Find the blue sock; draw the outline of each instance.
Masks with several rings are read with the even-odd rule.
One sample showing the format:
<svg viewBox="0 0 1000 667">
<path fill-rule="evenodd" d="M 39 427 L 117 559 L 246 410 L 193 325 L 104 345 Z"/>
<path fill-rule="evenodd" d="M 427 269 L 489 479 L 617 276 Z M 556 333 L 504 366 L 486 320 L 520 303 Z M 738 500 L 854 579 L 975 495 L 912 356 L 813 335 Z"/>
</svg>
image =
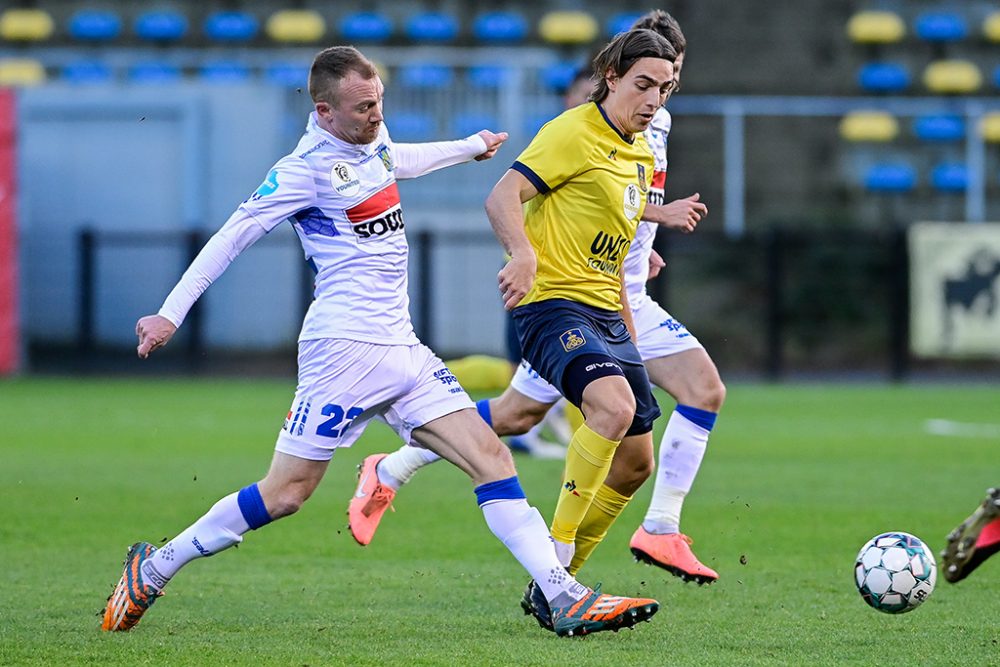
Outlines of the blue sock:
<svg viewBox="0 0 1000 667">
<path fill-rule="evenodd" d="M 717 417 L 717 413 L 681 404 L 676 404 L 675 411 L 696 425 L 708 431 L 711 431 L 715 423 Z"/>
<path fill-rule="evenodd" d="M 483 484 L 474 489 L 477 499 L 478 506 L 482 506 L 490 502 L 502 500 L 510 500 L 525 499 L 526 497 L 519 483 L 518 477 L 516 475 L 512 477 Z"/>
<path fill-rule="evenodd" d="M 477 410 L 484 421 L 492 428 L 493 424 L 489 402 L 489 399 L 482 399 L 477 402 L 476 405 Z"/>
<path fill-rule="evenodd" d="M 244 518 L 251 529 L 256 529 L 270 523 L 272 519 L 267 510 L 259 491 L 257 482 L 240 490 L 238 493 L 237 499 L 240 510 Z"/>
</svg>

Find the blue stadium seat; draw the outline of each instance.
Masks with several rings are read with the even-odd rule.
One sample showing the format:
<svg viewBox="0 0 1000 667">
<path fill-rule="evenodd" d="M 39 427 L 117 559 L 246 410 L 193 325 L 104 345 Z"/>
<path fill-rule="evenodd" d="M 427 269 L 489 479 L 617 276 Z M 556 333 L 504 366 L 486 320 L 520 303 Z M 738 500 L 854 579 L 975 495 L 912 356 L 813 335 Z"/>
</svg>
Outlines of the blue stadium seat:
<svg viewBox="0 0 1000 667">
<path fill-rule="evenodd" d="M 874 62 L 863 65 L 858 74 L 858 83 L 861 89 L 869 92 L 882 93 L 895 93 L 902 92 L 909 88 L 911 83 L 911 76 L 905 67 L 899 64 Z"/>
<path fill-rule="evenodd" d="M 451 85 L 453 78 L 453 71 L 449 66 L 435 63 L 410 63 L 401 67 L 399 73 L 399 81 L 402 85 L 415 88 L 443 88 Z"/>
<path fill-rule="evenodd" d="M 435 138 L 436 123 L 430 114 L 418 112 L 400 112 L 387 114 L 386 124 L 394 141 L 401 142 L 415 142 L 431 140 Z"/>
<path fill-rule="evenodd" d="M 393 29 L 392 21 L 385 15 L 372 11 L 365 11 L 347 14 L 340 21 L 340 34 L 346 41 L 371 42 L 382 42 L 386 40 L 392 35 Z"/>
<path fill-rule="evenodd" d="M 236 83 L 248 81 L 251 75 L 249 67 L 242 62 L 231 60 L 215 60 L 204 63 L 199 70 L 200 78 L 205 81 L 213 83 Z"/>
<path fill-rule="evenodd" d="M 110 66 L 99 60 L 78 60 L 66 64 L 63 68 L 61 74 L 64 81 L 75 84 L 92 84 L 107 83 L 113 81 L 113 72 Z"/>
<path fill-rule="evenodd" d="M 610 39 L 619 33 L 626 32 L 631 29 L 632 25 L 643 16 L 643 13 L 629 12 L 624 12 L 613 15 L 609 18 L 606 24 L 606 34 Z"/>
<path fill-rule="evenodd" d="M 945 11 L 928 11 L 919 15 L 915 21 L 914 30 L 917 37 L 922 40 L 929 42 L 956 42 L 966 38 L 968 34 L 968 26 L 964 17 L 960 13 Z"/>
<path fill-rule="evenodd" d="M 454 135 L 458 137 L 466 137 L 485 129 L 497 132 L 501 130 L 499 120 L 496 115 L 489 113 L 465 112 L 456 115 L 452 121 L 451 130 Z"/>
<path fill-rule="evenodd" d="M 964 192 L 968 185 L 968 169 L 963 163 L 955 162 L 941 162 L 932 169 L 931 178 L 932 187 L 936 190 L 942 192 Z"/>
<path fill-rule="evenodd" d="M 866 189 L 873 192 L 909 192 L 915 188 L 917 181 L 916 171 L 913 167 L 905 163 L 893 162 L 895 163 L 881 163 L 871 166 L 864 174 L 863 181 Z"/>
<path fill-rule="evenodd" d="M 542 83 L 548 89 L 562 94 L 569 86 L 576 74 L 579 68 L 578 64 L 574 62 L 558 62 L 545 67 L 540 72 Z"/>
<path fill-rule="evenodd" d="M 258 21 L 252 14 L 242 11 L 219 11 L 211 14 L 206 18 L 204 25 L 204 33 L 210 40 L 226 43 L 238 43 L 250 41 L 258 34 L 260 25 Z"/>
<path fill-rule="evenodd" d="M 473 34 L 477 41 L 489 44 L 514 43 L 522 42 L 528 35 L 528 24 L 525 18 L 516 12 L 504 11 L 494 11 L 481 14 L 473 21 Z"/>
<path fill-rule="evenodd" d="M 470 85 L 475 88 L 488 89 L 494 89 L 502 87 L 510 78 L 512 74 L 511 69 L 507 67 L 499 65 L 477 65 L 469 68 L 467 72 L 467 79 Z"/>
<path fill-rule="evenodd" d="M 71 37 L 78 40 L 96 42 L 114 40 L 121 34 L 122 26 L 122 19 L 114 12 L 102 10 L 82 10 L 75 13 L 69 21 L 68 30 Z"/>
<path fill-rule="evenodd" d="M 915 118 L 913 125 L 913 133 L 919 140 L 933 142 L 950 142 L 963 140 L 965 136 L 965 120 L 959 115 L 931 115 Z"/>
<path fill-rule="evenodd" d="M 134 64 L 129 68 L 128 75 L 130 81 L 137 83 L 149 84 L 170 83 L 175 82 L 180 80 L 182 75 L 179 67 L 171 63 L 158 61 L 142 61 Z"/>
<path fill-rule="evenodd" d="M 288 87 L 307 87 L 310 68 L 309 64 L 286 62 L 275 62 L 268 65 L 264 72 L 265 80 L 271 83 Z"/>
<path fill-rule="evenodd" d="M 137 17 L 134 26 L 136 35 L 142 40 L 156 42 L 167 42 L 176 41 L 184 37 L 188 29 L 188 22 L 186 17 L 178 12 L 167 10 L 157 10 L 144 13 Z"/>
<path fill-rule="evenodd" d="M 419 42 L 428 42 L 439 43 L 453 41 L 458 35 L 459 27 L 457 19 L 451 15 L 440 12 L 421 12 L 410 17 L 406 24 L 406 35 L 412 40 Z"/>
</svg>

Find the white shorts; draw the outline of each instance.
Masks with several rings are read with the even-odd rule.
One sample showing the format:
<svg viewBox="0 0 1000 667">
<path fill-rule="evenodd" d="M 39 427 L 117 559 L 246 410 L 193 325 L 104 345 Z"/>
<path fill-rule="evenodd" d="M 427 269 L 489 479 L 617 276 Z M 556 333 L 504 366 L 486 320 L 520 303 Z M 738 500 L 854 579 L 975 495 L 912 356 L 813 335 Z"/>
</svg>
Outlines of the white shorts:
<svg viewBox="0 0 1000 667">
<path fill-rule="evenodd" d="M 643 361 L 669 356 L 691 349 L 703 348 L 702 344 L 688 331 L 684 325 L 674 319 L 647 294 L 643 294 L 641 298 L 630 300 L 633 318 L 637 334 L 637 347 Z M 534 371 L 528 362 L 522 359 L 510 383 L 510 387 L 531 399 L 541 403 L 555 403 L 562 397 L 561 392 Z"/>
<path fill-rule="evenodd" d="M 361 436 L 368 422 L 374 417 L 388 424 L 404 442 L 410 442 L 411 431 L 449 413 L 475 406 L 455 377 L 426 345 L 380 345 L 344 339 L 321 339 L 300 341 L 298 359 L 298 385 L 295 396 L 275 446 L 277 451 L 308 460 L 330 460 L 336 448 L 350 446 Z"/>
</svg>

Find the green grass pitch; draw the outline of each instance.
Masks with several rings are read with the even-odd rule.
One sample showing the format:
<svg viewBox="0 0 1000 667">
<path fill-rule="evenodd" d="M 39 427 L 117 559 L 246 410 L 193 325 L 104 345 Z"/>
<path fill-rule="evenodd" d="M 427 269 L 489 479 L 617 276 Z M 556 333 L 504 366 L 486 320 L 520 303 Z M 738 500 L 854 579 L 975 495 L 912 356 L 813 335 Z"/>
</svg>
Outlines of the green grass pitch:
<svg viewBox="0 0 1000 667">
<path fill-rule="evenodd" d="M 99 632 L 97 613 L 118 577 L 126 545 L 140 538 L 158 543 L 187 526 L 219 498 L 263 476 L 294 388 L 292 381 L 24 379 L 0 382 L 0 665 L 473 665 L 684 665 L 993 664 L 1000 655 L 1000 556 L 958 586 L 942 581 L 924 606 L 905 616 L 882 615 L 864 605 L 852 582 L 853 559 L 864 541 L 885 530 L 916 533 L 939 552 L 948 531 L 972 510 L 988 486 L 1000 484 L 1000 438 L 985 429 L 979 437 L 947 437 L 925 433 L 925 420 L 939 418 L 978 424 L 1000 422 L 1000 389 L 984 386 L 734 385 L 712 438 L 703 468 L 685 507 L 682 526 L 695 540 L 696 553 L 722 574 L 718 584 L 699 588 L 632 561 L 626 543 L 645 510 L 651 484 L 644 486 L 580 575 L 585 583 L 603 582 L 608 593 L 650 595 L 662 603 L 658 616 L 634 630 L 561 640 L 523 616 L 517 603 L 527 576 L 487 530 L 467 480 L 448 464 L 433 465 L 402 490 L 371 546 L 358 548 L 345 528 L 345 507 L 354 485 L 356 464 L 367 454 L 397 446 L 391 431 L 372 425 L 358 444 L 336 454 L 324 483 L 299 514 L 246 536 L 243 546 L 186 567 L 134 632 L 110 635 Z M 517 458 L 523 487 L 545 516 L 551 517 L 562 463 Z"/>
</svg>

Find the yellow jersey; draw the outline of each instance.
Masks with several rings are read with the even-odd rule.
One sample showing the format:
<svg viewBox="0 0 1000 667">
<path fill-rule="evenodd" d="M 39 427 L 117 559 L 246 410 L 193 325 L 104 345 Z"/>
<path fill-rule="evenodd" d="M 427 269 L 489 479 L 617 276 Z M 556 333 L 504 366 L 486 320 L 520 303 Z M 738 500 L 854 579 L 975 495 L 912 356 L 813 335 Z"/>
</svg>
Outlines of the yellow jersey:
<svg viewBox="0 0 1000 667">
<path fill-rule="evenodd" d="M 612 125 L 599 104 L 590 102 L 566 111 L 542 127 L 511 167 L 527 178 L 541 194 L 527 201 L 525 209 L 525 232 L 537 256 L 537 270 L 533 286 L 519 305 L 556 298 L 567 299 L 610 311 L 620 311 L 621 269 L 643 212 L 654 169 L 654 157 L 641 132 L 627 139 Z"/>
</svg>

